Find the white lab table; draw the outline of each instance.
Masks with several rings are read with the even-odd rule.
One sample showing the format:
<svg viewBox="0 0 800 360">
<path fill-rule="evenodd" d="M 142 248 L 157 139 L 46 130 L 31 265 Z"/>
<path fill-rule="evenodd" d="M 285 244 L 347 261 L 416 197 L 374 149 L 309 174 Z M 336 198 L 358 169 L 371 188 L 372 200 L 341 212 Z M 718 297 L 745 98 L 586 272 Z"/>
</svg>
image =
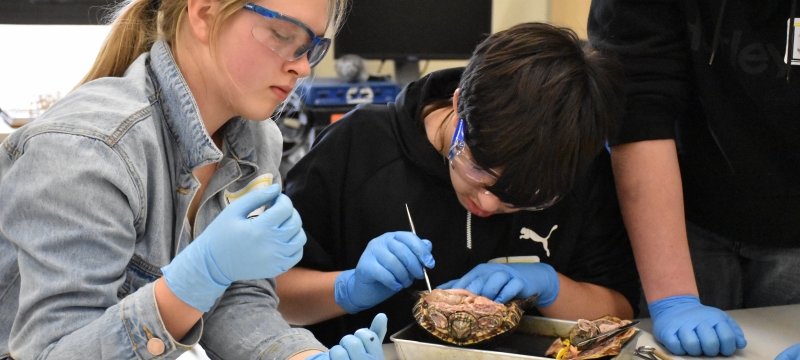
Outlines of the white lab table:
<svg viewBox="0 0 800 360">
<path fill-rule="evenodd" d="M 739 324 L 742 328 L 748 341 L 746 348 L 738 351 L 731 357 L 708 357 L 672 356 L 673 360 L 686 359 L 724 359 L 728 360 L 749 359 L 768 360 L 772 359 L 789 346 L 800 342 L 800 304 L 792 305 L 734 310 L 728 312 Z M 637 327 L 643 330 L 634 340 L 636 343 L 634 347 L 648 345 L 664 349 L 655 340 L 650 332 L 652 328 L 651 318 L 644 318 Z M 393 344 L 384 344 L 385 360 L 399 360 Z"/>
</svg>

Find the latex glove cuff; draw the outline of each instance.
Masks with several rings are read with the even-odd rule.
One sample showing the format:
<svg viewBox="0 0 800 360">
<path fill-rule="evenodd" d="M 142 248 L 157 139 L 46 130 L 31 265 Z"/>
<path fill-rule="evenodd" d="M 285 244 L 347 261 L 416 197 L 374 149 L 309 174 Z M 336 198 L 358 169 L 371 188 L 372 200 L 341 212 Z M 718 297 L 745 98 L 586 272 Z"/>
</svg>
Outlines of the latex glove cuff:
<svg viewBox="0 0 800 360">
<path fill-rule="evenodd" d="M 652 317 L 657 317 L 666 311 L 676 306 L 687 305 L 695 305 L 700 306 L 702 305 L 698 297 L 693 295 L 677 295 L 679 296 L 674 296 L 663 298 L 648 304 L 648 309 Z"/>
<path fill-rule="evenodd" d="M 227 288 L 231 282 L 218 268 L 212 261 L 207 261 L 208 257 L 198 253 L 199 249 L 197 246 L 189 246 L 178 254 L 172 262 L 161 269 L 168 287 L 177 297 L 194 308 L 203 312 L 208 312 Z"/>
<path fill-rule="evenodd" d="M 355 270 L 351 269 L 342 272 L 336 277 L 334 285 L 334 297 L 337 304 L 349 314 L 355 314 L 370 308 L 370 306 L 360 306 L 353 303 L 351 293 L 350 284 L 354 276 Z"/>
</svg>

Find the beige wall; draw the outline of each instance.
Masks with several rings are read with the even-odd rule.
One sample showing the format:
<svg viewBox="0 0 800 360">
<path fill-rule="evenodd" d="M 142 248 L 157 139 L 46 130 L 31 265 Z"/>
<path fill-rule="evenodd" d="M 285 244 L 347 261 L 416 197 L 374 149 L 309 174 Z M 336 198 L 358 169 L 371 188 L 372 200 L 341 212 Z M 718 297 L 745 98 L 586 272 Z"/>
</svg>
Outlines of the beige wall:
<svg viewBox="0 0 800 360">
<path fill-rule="evenodd" d="M 547 22 L 549 17 L 551 2 L 556 3 L 564 0 L 493 0 L 492 19 L 492 24 L 493 32 L 507 28 L 521 22 L 536 21 Z M 433 71 L 445 68 L 465 65 L 466 61 L 461 60 L 455 61 L 432 60 L 420 62 L 421 72 L 424 74 Z M 315 76 L 320 77 L 336 77 L 332 50 L 321 63 L 315 68 Z M 381 61 L 371 60 L 367 62 L 367 68 L 370 74 L 376 75 Z M 386 61 L 381 71 L 381 75 L 392 74 L 393 70 L 393 61 Z"/>
<path fill-rule="evenodd" d="M 551 0 L 549 21 L 555 25 L 571 27 L 581 38 L 586 39 L 586 27 L 589 10 L 590 0 Z"/>
</svg>

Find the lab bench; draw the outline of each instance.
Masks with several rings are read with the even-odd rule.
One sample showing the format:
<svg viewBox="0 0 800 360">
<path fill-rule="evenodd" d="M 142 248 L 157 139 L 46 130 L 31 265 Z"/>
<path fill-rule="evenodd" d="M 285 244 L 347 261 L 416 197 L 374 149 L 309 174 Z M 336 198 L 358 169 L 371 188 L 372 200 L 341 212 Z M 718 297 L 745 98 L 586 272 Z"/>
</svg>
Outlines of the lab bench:
<svg viewBox="0 0 800 360">
<path fill-rule="evenodd" d="M 791 305 L 745 309 L 727 311 L 738 323 L 744 332 L 748 342 L 747 346 L 730 357 L 709 357 L 671 356 L 672 360 L 691 359 L 723 359 L 727 360 L 750 359 L 766 360 L 773 359 L 781 352 L 793 344 L 800 343 L 800 304 Z M 643 346 L 653 346 L 663 350 L 664 348 L 659 345 L 652 336 L 652 322 L 650 318 L 643 318 L 637 327 L 642 330 L 638 336 L 632 340 L 636 343 L 632 348 Z M 384 344 L 385 360 L 400 360 L 393 344 Z"/>
</svg>

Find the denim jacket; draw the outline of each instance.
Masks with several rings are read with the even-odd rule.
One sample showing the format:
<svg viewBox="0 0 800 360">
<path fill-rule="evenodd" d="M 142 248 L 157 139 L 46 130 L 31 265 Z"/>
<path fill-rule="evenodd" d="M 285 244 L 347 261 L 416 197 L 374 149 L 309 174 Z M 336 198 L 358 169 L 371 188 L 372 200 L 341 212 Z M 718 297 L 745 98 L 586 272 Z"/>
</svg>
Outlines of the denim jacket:
<svg viewBox="0 0 800 360">
<path fill-rule="evenodd" d="M 183 339 L 173 339 L 165 328 L 156 307 L 153 283 L 160 275 L 160 268 L 168 263 L 224 209 L 224 192 L 240 190 L 259 175 L 271 174 L 280 182 L 279 167 L 283 138 L 274 122 L 233 119 L 225 126 L 222 150 L 215 146 L 201 120 L 199 109 L 165 41 L 158 41 L 129 67 L 123 77 L 99 78 L 72 91 L 37 120 L 12 133 L 0 146 L 0 358 L 33 359 L 174 359 L 199 341 L 211 358 L 240 359 L 284 359 L 306 349 L 326 350 L 307 330 L 291 328 L 278 313 L 274 280 L 235 282 Z M 193 228 L 187 219 L 188 207 L 199 186 L 191 170 L 218 160 L 219 166 L 203 196 Z"/>
</svg>

